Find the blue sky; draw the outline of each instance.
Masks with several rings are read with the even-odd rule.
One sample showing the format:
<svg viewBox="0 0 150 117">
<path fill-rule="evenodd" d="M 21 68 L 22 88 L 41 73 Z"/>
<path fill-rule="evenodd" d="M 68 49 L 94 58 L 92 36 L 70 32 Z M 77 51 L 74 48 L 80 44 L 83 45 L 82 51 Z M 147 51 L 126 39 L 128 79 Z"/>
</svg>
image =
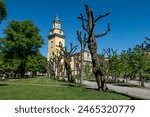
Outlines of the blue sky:
<svg viewBox="0 0 150 117">
<path fill-rule="evenodd" d="M 7 27 L 8 23 L 12 20 L 16 20 L 20 21 L 27 20 L 32 20 L 36 26 L 40 29 L 40 33 L 43 38 L 45 43 L 40 50 L 43 55 L 47 57 L 47 47 L 49 30 L 52 28 L 52 22 L 55 18 L 57 14 L 62 23 L 62 28 L 66 37 L 66 45 L 69 46 L 70 42 L 74 42 L 72 43 L 79 46 L 79 42 L 77 41 L 76 30 L 82 30 L 80 20 L 77 18 L 81 12 L 85 14 L 84 5 L 86 2 L 92 8 L 95 14 L 94 16 L 97 17 L 100 13 L 104 13 L 108 11 L 111 12 L 109 16 L 105 18 L 100 20 L 96 25 L 95 32 L 98 33 L 104 32 L 107 28 L 107 23 L 109 22 L 111 26 L 111 32 L 107 36 L 97 39 L 98 47 L 99 54 L 103 48 L 108 48 L 110 47 L 116 49 L 120 52 L 123 50 L 127 50 L 129 47 L 133 47 L 137 44 L 143 43 L 145 35 L 146 36 L 150 37 L 150 0 L 5 0 L 7 5 L 8 13 L 7 19 L 3 21 L 0 25 L 0 36 L 3 36 L 2 31 Z M 77 50 L 79 51 L 80 46 Z"/>
</svg>

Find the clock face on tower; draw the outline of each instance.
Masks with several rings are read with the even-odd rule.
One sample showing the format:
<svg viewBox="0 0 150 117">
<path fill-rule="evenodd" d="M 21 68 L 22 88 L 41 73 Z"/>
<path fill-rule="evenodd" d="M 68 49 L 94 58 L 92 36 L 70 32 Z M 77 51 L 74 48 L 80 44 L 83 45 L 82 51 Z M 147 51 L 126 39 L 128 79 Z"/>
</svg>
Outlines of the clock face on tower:
<svg viewBox="0 0 150 117">
<path fill-rule="evenodd" d="M 59 24 L 57 24 L 56 23 L 55 28 L 59 28 Z"/>
</svg>

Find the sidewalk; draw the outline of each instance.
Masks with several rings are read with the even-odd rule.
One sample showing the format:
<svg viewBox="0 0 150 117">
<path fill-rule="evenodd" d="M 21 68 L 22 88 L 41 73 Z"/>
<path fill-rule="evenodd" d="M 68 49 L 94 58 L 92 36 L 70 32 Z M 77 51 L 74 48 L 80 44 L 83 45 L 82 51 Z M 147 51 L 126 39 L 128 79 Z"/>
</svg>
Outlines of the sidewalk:
<svg viewBox="0 0 150 117">
<path fill-rule="evenodd" d="M 128 83 L 136 85 L 139 85 L 140 83 L 140 81 L 132 80 L 128 80 Z M 144 86 L 150 88 L 150 82 L 144 82 Z M 124 79 L 122 78 L 116 78 L 119 79 L 121 81 Z"/>
<path fill-rule="evenodd" d="M 134 96 L 144 99 L 150 99 L 150 90 L 140 88 L 132 87 L 117 86 L 115 86 L 111 84 L 107 84 L 107 86 L 109 89 L 119 93 L 128 94 L 126 95 Z M 89 87 L 90 88 L 97 88 L 97 83 L 96 82 L 92 82 L 84 80 L 83 83 L 85 85 Z"/>
</svg>

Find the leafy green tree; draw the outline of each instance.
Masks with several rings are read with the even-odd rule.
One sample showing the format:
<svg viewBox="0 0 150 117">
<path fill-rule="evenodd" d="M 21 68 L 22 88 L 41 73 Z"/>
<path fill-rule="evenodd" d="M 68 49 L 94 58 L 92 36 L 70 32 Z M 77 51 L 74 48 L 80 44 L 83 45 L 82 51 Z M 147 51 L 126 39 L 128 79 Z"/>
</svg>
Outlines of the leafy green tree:
<svg viewBox="0 0 150 117">
<path fill-rule="evenodd" d="M 139 46 L 137 46 L 133 49 L 134 55 L 134 61 L 135 67 L 134 68 L 136 71 L 136 73 L 139 78 L 141 82 L 141 87 L 144 87 L 144 79 L 147 72 L 146 68 L 148 61 L 148 57 L 147 59 L 146 53 L 144 49 L 143 45 Z"/>
<path fill-rule="evenodd" d="M 5 19 L 7 15 L 6 5 L 5 4 L 4 0 L 0 0 L 0 24 L 1 22 L 1 21 Z"/>
<path fill-rule="evenodd" d="M 146 44 L 146 47 L 145 48 L 147 52 L 150 52 L 150 38 L 146 37 L 145 36 L 146 41 L 144 41 L 144 44 Z"/>
<path fill-rule="evenodd" d="M 140 45 L 135 46 L 133 49 L 129 48 L 128 51 L 123 51 L 120 56 L 121 56 L 121 62 L 120 60 L 122 68 L 122 73 L 126 79 L 129 77 L 132 79 L 135 78 L 139 78 L 140 82 L 140 86 L 143 87 L 144 87 L 144 78 L 148 77 L 149 75 L 149 68 L 150 62 L 148 58 L 148 53 L 147 53 L 143 43 L 141 44 L 143 45 L 138 46 Z"/>
<path fill-rule="evenodd" d="M 0 0 L 0 24 L 1 22 L 1 21 L 5 19 L 7 15 L 6 6 L 4 1 L 2 0 Z M 0 70 L 0 75 L 1 77 L 1 73 L 4 69 L 3 68 L 3 62 L 2 55 L 3 55 L 1 51 L 2 47 L 1 39 L 2 40 L 0 37 L 0 67 L 1 65 Z"/>
<path fill-rule="evenodd" d="M 111 50 L 111 48 L 107 48 L 109 49 L 103 49 L 104 53 L 104 55 L 106 55 L 107 60 L 105 61 L 106 63 L 106 73 L 105 74 L 107 75 L 107 79 L 109 76 L 112 76 L 111 72 L 112 66 L 112 55 L 113 57 Z"/>
<path fill-rule="evenodd" d="M 117 77 L 120 75 L 122 67 L 120 62 L 120 58 L 119 55 L 115 54 L 117 55 L 113 55 L 111 58 L 111 63 L 112 61 L 111 66 L 111 71 L 110 71 L 112 75 L 112 76 L 117 82 Z"/>
<path fill-rule="evenodd" d="M 110 75 L 113 79 L 117 79 L 115 78 L 120 75 L 121 71 L 120 57 L 121 56 L 117 55 L 117 50 L 114 51 L 112 48 L 110 48 L 102 50 L 104 51 L 107 57 L 107 59 L 103 62 L 105 62 L 106 70 L 105 69 L 107 78 L 109 78 Z"/>
<path fill-rule="evenodd" d="M 33 78 L 35 74 L 36 75 L 37 72 L 44 73 L 46 72 L 46 66 L 45 68 L 46 62 L 46 58 L 42 56 L 40 52 L 35 53 L 37 54 L 32 54 L 27 57 L 26 67 L 26 71 L 28 71 L 32 72 L 32 76 Z"/>
<path fill-rule="evenodd" d="M 4 63 L 3 65 L 3 59 L 2 52 L 0 52 L 0 79 L 2 76 L 3 71 L 4 73 L 4 65 L 3 67 Z"/>
<path fill-rule="evenodd" d="M 31 22 L 33 21 L 23 21 L 22 22 L 16 21 L 11 21 L 8 26 L 4 31 L 5 36 L 2 40 L 1 38 L 2 52 L 4 55 L 4 60 L 5 64 L 8 64 L 8 68 L 12 66 L 13 66 L 11 62 L 12 60 L 15 64 L 17 63 L 15 70 L 16 70 L 21 73 L 21 78 L 24 75 L 28 57 L 34 53 L 36 53 L 38 52 L 40 47 L 41 47 L 43 43 L 43 39 L 42 38 L 39 34 L 39 29 Z M 12 70 L 14 71 L 13 68 Z"/>
<path fill-rule="evenodd" d="M 46 68 L 46 72 L 47 70 L 48 77 L 50 77 L 54 79 L 56 78 L 55 70 L 54 66 L 55 67 L 54 65 L 55 61 L 56 61 L 54 57 L 49 59 L 51 60 L 49 61 L 47 61 Z"/>
<path fill-rule="evenodd" d="M 85 63 L 84 66 L 84 70 L 83 68 L 84 75 L 86 78 L 84 79 L 89 79 L 90 80 L 93 72 L 92 71 L 92 67 L 90 63 Z"/>
<path fill-rule="evenodd" d="M 146 40 L 144 42 L 145 46 L 146 56 L 148 58 L 147 63 L 146 69 L 147 77 L 150 77 L 150 38 L 146 37 L 145 38 Z"/>
<path fill-rule="evenodd" d="M 130 61 L 129 60 L 130 54 L 130 50 L 129 52 L 130 48 L 128 51 L 122 51 L 120 55 L 120 60 L 121 72 L 121 76 L 125 77 L 123 78 L 126 79 L 127 82 L 127 78 L 132 76 L 130 72 L 131 72 L 131 68 L 129 63 Z"/>
</svg>

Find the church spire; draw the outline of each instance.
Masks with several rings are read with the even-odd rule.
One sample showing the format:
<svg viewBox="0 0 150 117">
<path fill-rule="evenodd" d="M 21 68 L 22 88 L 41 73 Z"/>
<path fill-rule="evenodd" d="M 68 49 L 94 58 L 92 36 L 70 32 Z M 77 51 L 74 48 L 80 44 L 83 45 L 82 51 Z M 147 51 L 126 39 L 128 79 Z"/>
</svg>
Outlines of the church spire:
<svg viewBox="0 0 150 117">
<path fill-rule="evenodd" d="M 58 21 L 59 19 L 57 14 L 55 20 Z"/>
<path fill-rule="evenodd" d="M 53 29 L 57 29 L 55 28 L 60 29 L 61 29 L 61 22 L 56 14 L 56 17 L 54 21 L 53 22 Z"/>
</svg>

